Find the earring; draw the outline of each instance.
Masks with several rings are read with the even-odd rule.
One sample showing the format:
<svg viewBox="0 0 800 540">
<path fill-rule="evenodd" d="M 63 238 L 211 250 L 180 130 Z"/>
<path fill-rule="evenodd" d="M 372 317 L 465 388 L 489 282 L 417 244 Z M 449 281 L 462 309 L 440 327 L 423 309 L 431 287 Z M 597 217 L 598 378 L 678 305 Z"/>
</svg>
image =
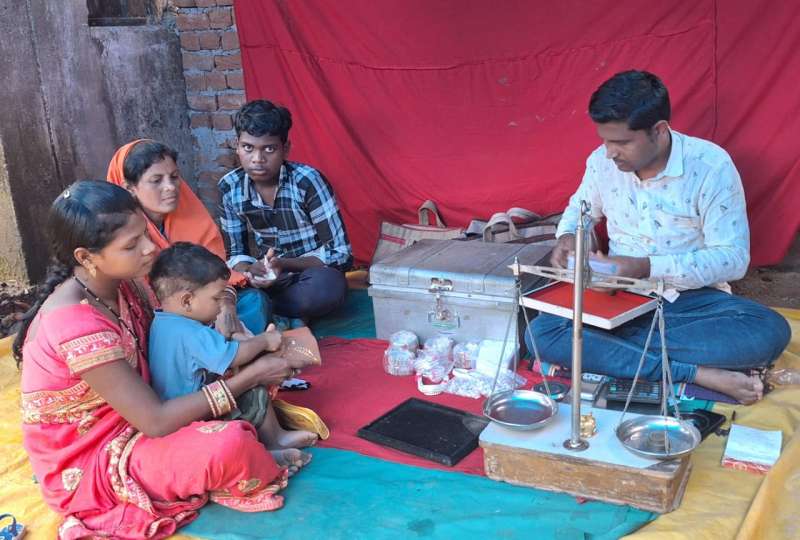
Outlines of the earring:
<svg viewBox="0 0 800 540">
<path fill-rule="evenodd" d="M 96 266 L 90 263 L 86 263 L 86 268 L 89 273 L 93 278 L 96 277 L 97 271 Z"/>
</svg>

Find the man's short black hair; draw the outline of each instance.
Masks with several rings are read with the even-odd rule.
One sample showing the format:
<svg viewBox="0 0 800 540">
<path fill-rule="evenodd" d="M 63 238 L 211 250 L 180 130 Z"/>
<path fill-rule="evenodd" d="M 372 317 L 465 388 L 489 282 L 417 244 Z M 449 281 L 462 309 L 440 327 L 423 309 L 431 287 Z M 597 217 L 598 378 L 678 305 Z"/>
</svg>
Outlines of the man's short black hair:
<svg viewBox="0 0 800 540">
<path fill-rule="evenodd" d="M 279 136 L 284 144 L 288 139 L 288 133 L 292 126 L 292 119 L 290 111 L 286 107 L 278 106 L 267 100 L 253 100 L 243 105 L 235 115 L 234 126 L 238 137 L 244 132 L 254 137 L 269 136 Z"/>
<path fill-rule="evenodd" d="M 632 70 L 618 73 L 606 81 L 592 94 L 589 104 L 589 114 L 594 122 L 600 124 L 623 121 L 627 122 L 629 129 L 634 130 L 649 129 L 659 121 L 670 119 L 671 111 L 668 91 L 660 79 L 650 72 Z"/>
<path fill-rule="evenodd" d="M 230 271 L 224 261 L 204 247 L 187 242 L 177 242 L 168 248 L 160 252 L 149 273 L 149 279 L 158 299 L 162 301 L 178 291 L 193 291 L 220 279 L 227 280 L 230 276 Z"/>
</svg>

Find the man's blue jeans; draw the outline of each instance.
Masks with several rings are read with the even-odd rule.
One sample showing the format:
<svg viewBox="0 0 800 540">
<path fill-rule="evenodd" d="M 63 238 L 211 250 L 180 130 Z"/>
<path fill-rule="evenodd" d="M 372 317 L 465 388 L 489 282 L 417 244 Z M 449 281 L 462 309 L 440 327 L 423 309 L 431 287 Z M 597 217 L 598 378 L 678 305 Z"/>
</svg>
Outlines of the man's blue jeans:
<svg viewBox="0 0 800 540">
<path fill-rule="evenodd" d="M 763 305 L 710 288 L 683 291 L 674 303 L 664 302 L 666 344 L 674 382 L 693 382 L 699 366 L 736 370 L 741 370 L 769 365 L 782 353 L 791 338 L 790 326 L 783 317 Z M 641 316 L 611 331 L 604 330 L 584 324 L 582 371 L 624 378 L 634 378 L 653 316 L 652 312 Z M 542 361 L 567 367 L 571 367 L 572 335 L 572 320 L 541 312 L 530 325 Z M 641 376 L 649 380 L 661 380 L 661 343 L 657 326 L 642 368 Z M 526 332 L 526 341 L 531 352 L 530 333 Z"/>
</svg>

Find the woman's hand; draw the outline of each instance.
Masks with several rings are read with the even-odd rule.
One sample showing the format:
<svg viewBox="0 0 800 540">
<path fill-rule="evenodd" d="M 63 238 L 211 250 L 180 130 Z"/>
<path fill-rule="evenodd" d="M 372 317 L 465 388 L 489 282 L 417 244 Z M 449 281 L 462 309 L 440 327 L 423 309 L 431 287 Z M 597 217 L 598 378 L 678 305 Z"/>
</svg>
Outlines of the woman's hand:
<svg viewBox="0 0 800 540">
<path fill-rule="evenodd" d="M 264 338 L 265 350 L 269 352 L 273 352 L 279 350 L 282 345 L 282 334 L 277 329 L 274 323 L 270 323 L 263 334 Z"/>
<path fill-rule="evenodd" d="M 279 356 L 271 354 L 261 356 L 243 368 L 239 375 L 248 378 L 250 382 L 255 382 L 254 386 L 259 385 L 267 386 L 272 385 L 279 385 L 285 380 L 293 375 L 294 370 L 287 360 Z"/>
<path fill-rule="evenodd" d="M 153 390 L 126 360 L 118 360 L 92 369 L 82 374 L 82 379 L 119 414 L 136 429 L 149 437 L 162 437 L 172 433 L 194 421 L 201 420 L 209 417 L 211 413 L 208 403 L 202 392 L 196 392 L 167 401 L 163 403 Z M 236 396 L 250 387 L 245 387 L 245 381 L 240 381 L 239 386 L 231 389 Z"/>
<path fill-rule="evenodd" d="M 127 361 L 119 360 L 92 369 L 82 374 L 83 380 L 119 414 L 135 428 L 149 437 L 164 437 L 188 425 L 192 422 L 209 418 L 211 413 L 208 403 L 202 392 L 196 392 L 163 402 Z M 262 385 L 266 386 L 279 384 L 296 372 L 284 358 L 274 355 L 265 355 L 248 364 L 226 381 L 232 393 L 237 396 L 256 386 Z"/>
<path fill-rule="evenodd" d="M 244 327 L 237 315 L 235 302 L 231 299 L 226 298 L 222 301 L 220 311 L 214 323 L 215 329 L 221 333 L 227 339 L 231 339 L 233 334 L 243 332 Z"/>
</svg>

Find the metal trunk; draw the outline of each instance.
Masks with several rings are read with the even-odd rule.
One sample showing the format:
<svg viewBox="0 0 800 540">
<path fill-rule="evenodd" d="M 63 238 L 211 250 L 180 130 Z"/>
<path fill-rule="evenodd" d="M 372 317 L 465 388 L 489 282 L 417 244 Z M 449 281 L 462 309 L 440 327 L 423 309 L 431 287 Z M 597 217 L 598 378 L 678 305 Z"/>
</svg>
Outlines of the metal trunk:
<svg viewBox="0 0 800 540">
<path fill-rule="evenodd" d="M 421 240 L 415 244 L 385 258 L 371 267 L 369 293 L 373 300 L 378 338 L 384 339 L 397 330 L 411 330 L 423 340 L 438 334 L 448 335 L 457 341 L 493 339 L 502 341 L 514 310 L 515 280 L 509 267 L 516 258 L 524 265 L 535 265 L 544 263 L 552 248 L 552 243 L 522 244 L 450 240 Z M 524 275 L 522 285 L 523 293 L 543 285 L 547 280 L 531 275 Z M 514 321 L 509 335 L 517 341 L 519 321 Z"/>
</svg>

